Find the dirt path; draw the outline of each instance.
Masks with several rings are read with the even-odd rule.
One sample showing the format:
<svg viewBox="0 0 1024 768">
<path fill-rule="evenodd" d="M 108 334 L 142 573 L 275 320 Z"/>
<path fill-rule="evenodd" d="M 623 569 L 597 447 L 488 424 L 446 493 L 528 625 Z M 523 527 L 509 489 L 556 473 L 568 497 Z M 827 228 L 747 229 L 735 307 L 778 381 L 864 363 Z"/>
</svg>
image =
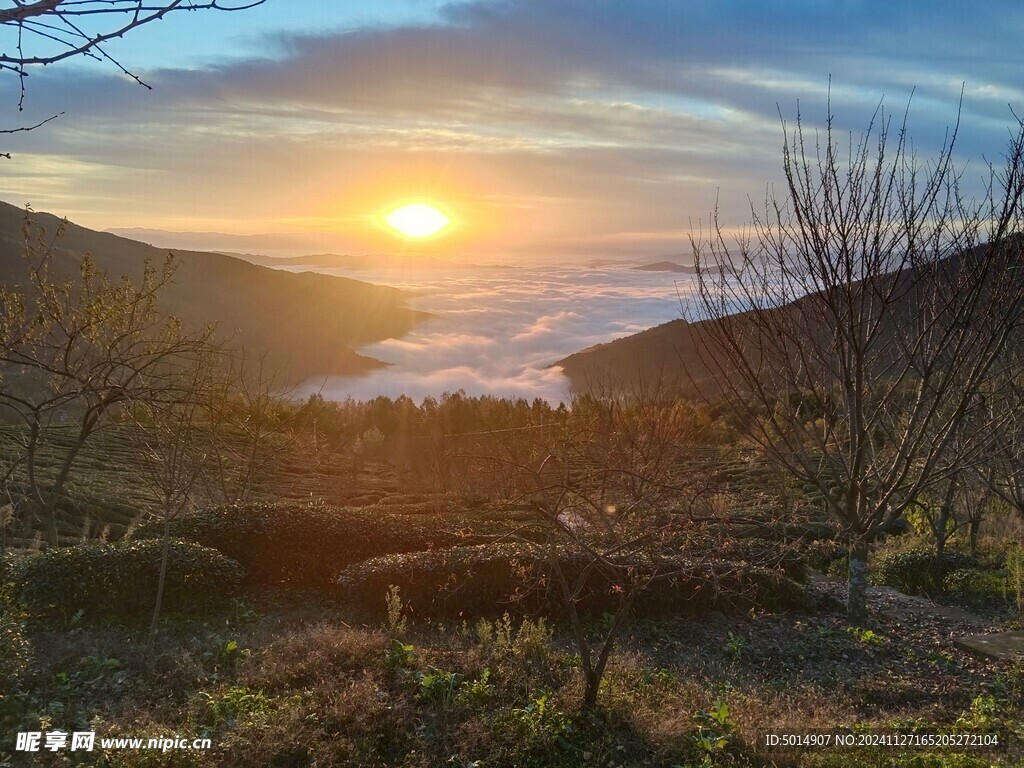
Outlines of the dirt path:
<svg viewBox="0 0 1024 768">
<path fill-rule="evenodd" d="M 867 594 L 869 614 L 889 631 L 904 639 L 940 650 L 969 654 L 980 660 L 984 657 L 1001 660 L 1024 658 L 1024 632 L 1009 632 L 988 620 L 957 607 L 941 605 L 927 598 L 905 594 L 891 587 L 870 587 Z M 839 601 L 845 601 L 845 583 L 815 573 L 811 581 L 817 588 L 826 592 Z"/>
</svg>

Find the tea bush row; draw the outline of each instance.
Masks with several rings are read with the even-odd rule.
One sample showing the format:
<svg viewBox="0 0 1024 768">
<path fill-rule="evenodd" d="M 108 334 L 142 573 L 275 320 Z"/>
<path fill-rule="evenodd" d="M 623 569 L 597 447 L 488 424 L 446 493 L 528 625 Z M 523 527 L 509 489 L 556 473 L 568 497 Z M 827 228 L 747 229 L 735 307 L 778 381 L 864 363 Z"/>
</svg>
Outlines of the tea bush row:
<svg viewBox="0 0 1024 768">
<path fill-rule="evenodd" d="M 157 539 L 114 543 L 92 543 L 53 549 L 21 558 L 13 564 L 11 576 L 15 601 L 32 617 L 63 624 L 76 617 L 92 620 L 114 617 L 144 617 L 152 611 L 156 598 L 163 544 Z M 238 563 L 215 550 L 189 542 L 173 541 L 169 545 L 167 574 L 163 598 L 163 609 L 168 612 L 201 612 L 218 608 L 239 594 L 243 571 Z"/>
<path fill-rule="evenodd" d="M 494 520 L 477 520 L 468 515 L 400 515 L 378 507 L 360 508 L 341 508 L 319 505 L 253 503 L 249 504 L 220 506 L 183 515 L 172 521 L 170 534 L 175 538 L 191 541 L 219 550 L 243 565 L 247 584 L 254 587 L 301 588 L 333 588 L 338 574 L 348 566 L 364 559 L 391 554 L 442 548 L 468 542 L 479 542 L 481 536 L 499 533 L 507 527 Z M 160 525 L 152 523 L 141 527 L 135 534 L 136 538 L 158 537 L 162 533 Z"/>
<path fill-rule="evenodd" d="M 578 553 L 559 551 L 553 554 L 540 547 L 507 543 L 463 546 L 428 551 L 390 554 L 353 564 L 342 572 L 337 582 L 351 600 L 373 613 L 385 610 L 385 596 L 391 586 L 396 586 L 416 617 L 455 617 L 467 615 L 496 615 L 506 611 L 531 612 L 550 610 L 557 605 L 559 593 L 553 579 L 553 556 L 569 579 L 575 580 L 587 565 L 587 559 Z M 635 599 L 635 610 L 646 615 L 670 612 L 698 613 L 710 610 L 744 610 L 756 606 L 774 609 L 809 608 L 807 592 L 793 580 L 774 570 L 728 561 L 689 560 L 668 558 L 656 572 L 642 570 L 650 567 L 635 563 L 642 582 L 648 582 Z M 583 589 L 579 608 L 596 616 L 615 607 L 618 586 L 593 570 Z"/>
</svg>

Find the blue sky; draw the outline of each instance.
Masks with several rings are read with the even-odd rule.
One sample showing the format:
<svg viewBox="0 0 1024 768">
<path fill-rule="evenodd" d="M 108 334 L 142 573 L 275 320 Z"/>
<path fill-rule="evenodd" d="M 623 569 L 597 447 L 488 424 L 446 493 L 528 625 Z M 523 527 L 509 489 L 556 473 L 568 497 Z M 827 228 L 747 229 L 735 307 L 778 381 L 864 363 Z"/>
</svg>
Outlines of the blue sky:
<svg viewBox="0 0 1024 768">
<path fill-rule="evenodd" d="M 111 66 L 70 62 L 31 76 L 25 114 L 17 114 L 17 81 L 0 79 L 0 108 L 9 127 L 64 111 L 62 119 L 30 133 L 3 137 L 14 157 L 1 166 L 6 200 L 68 215 L 86 225 L 314 236 L 333 251 L 389 248 L 388 236 L 374 228 L 381 211 L 401 200 L 427 199 L 446 207 L 458 224 L 440 248 L 474 252 L 575 249 L 682 252 L 688 230 L 719 199 L 727 222 L 746 219 L 749 199 L 763 199 L 766 184 L 780 181 L 780 112 L 792 121 L 799 107 L 810 130 L 823 124 L 828 83 L 839 130 L 863 130 L 880 100 L 900 118 L 913 89 L 909 127 L 923 159 L 937 151 L 964 95 L 957 154 L 974 185 L 986 159 L 998 160 L 1012 118 L 1009 105 L 1024 114 L 1024 5 L 1014 0 L 980 3 L 791 0 L 787 2 L 607 0 L 472 0 L 454 4 L 413 0 L 361 3 L 321 0 L 269 0 L 259 8 L 237 13 L 186 13 L 138 30 L 109 51 L 155 87 L 151 93 L 127 81 Z"/>
</svg>

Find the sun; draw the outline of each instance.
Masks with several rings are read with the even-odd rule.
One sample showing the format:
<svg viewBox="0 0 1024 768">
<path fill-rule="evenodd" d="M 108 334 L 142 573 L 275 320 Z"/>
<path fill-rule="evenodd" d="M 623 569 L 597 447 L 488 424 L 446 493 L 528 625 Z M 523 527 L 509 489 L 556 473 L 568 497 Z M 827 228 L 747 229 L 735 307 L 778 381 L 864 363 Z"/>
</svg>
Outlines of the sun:
<svg viewBox="0 0 1024 768">
<path fill-rule="evenodd" d="M 400 207 L 392 211 L 384 217 L 389 226 L 404 236 L 411 238 L 425 238 L 438 234 L 450 224 L 450 220 L 444 213 L 434 206 L 424 203 L 412 203 Z"/>
</svg>

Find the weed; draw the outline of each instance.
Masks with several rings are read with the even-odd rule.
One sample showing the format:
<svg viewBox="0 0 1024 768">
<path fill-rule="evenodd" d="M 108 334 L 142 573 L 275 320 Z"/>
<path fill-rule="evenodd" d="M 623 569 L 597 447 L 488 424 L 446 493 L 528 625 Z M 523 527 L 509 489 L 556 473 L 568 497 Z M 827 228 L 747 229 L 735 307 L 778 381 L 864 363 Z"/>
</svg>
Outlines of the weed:
<svg viewBox="0 0 1024 768">
<path fill-rule="evenodd" d="M 219 655 L 220 660 L 224 666 L 232 669 L 236 667 L 240 660 L 251 657 L 251 650 L 246 648 L 241 648 L 236 640 L 229 640 L 221 649 Z"/>
<path fill-rule="evenodd" d="M 549 650 L 553 631 L 546 623 L 543 617 L 534 622 L 528 618 L 524 618 L 512 645 L 512 650 L 517 653 L 528 657 L 543 658 Z"/>
<path fill-rule="evenodd" d="M 742 656 L 745 646 L 745 641 L 743 637 L 730 631 L 728 634 L 728 639 L 726 645 L 726 654 L 732 662 L 738 662 Z"/>
<path fill-rule="evenodd" d="M 492 622 L 482 619 L 475 626 L 475 636 L 480 645 L 486 648 L 490 647 L 503 652 L 509 652 L 528 657 L 543 658 L 550 649 L 553 630 L 542 617 L 535 621 L 525 617 L 517 629 L 508 613 L 504 613 L 503 617 Z"/>
<path fill-rule="evenodd" d="M 495 645 L 501 649 L 510 649 L 512 645 L 513 631 L 512 621 L 510 616 L 507 612 L 503 614 L 502 618 L 495 621 L 493 626 L 494 632 Z"/>
<path fill-rule="evenodd" d="M 712 709 L 705 711 L 700 711 L 695 715 L 695 719 L 698 724 L 698 729 L 693 739 L 694 746 L 702 753 L 707 756 L 722 753 L 727 749 L 731 741 L 731 736 L 734 726 L 729 708 L 726 702 L 718 699 Z"/>
<path fill-rule="evenodd" d="M 494 625 L 485 618 L 481 618 L 475 626 L 475 637 L 477 642 L 482 646 L 486 647 L 491 645 L 494 641 Z"/>
<path fill-rule="evenodd" d="M 407 619 L 405 615 L 405 606 L 400 595 L 400 588 L 395 585 L 390 585 L 385 598 L 387 613 L 388 629 L 392 637 L 403 637 L 406 633 L 408 628 Z"/>
<path fill-rule="evenodd" d="M 242 719 L 252 722 L 263 723 L 269 720 L 274 701 L 261 690 L 253 691 L 244 687 L 231 687 L 218 696 L 203 692 L 199 693 L 206 704 L 205 724 L 214 729 L 221 727 L 233 728 Z"/>
<path fill-rule="evenodd" d="M 516 721 L 526 730 L 528 734 L 544 742 L 557 744 L 565 748 L 572 748 L 566 737 L 572 731 L 572 718 L 565 713 L 560 711 L 550 703 L 551 693 L 547 691 L 540 691 L 525 707 L 513 709 L 512 714 Z"/>
<path fill-rule="evenodd" d="M 485 668 L 478 679 L 470 681 L 463 681 L 458 692 L 457 697 L 460 702 L 468 704 L 481 704 L 487 701 L 490 697 L 493 691 L 493 685 L 489 682 L 491 673 L 489 668 Z"/>
<path fill-rule="evenodd" d="M 652 670 L 645 667 L 640 674 L 644 685 L 651 686 L 657 685 L 666 687 L 674 685 L 678 683 L 678 676 L 670 670 L 663 668 L 657 668 Z"/>
<path fill-rule="evenodd" d="M 845 631 L 855 639 L 861 646 L 876 647 L 880 647 L 887 644 L 887 639 L 872 630 L 854 626 L 848 626 Z"/>
<path fill-rule="evenodd" d="M 385 667 L 390 670 L 403 669 L 408 669 L 414 661 L 414 646 L 402 643 L 400 640 L 393 639 L 388 649 L 385 654 L 384 661 Z"/>
<path fill-rule="evenodd" d="M 238 626 L 255 623 L 259 620 L 260 616 L 253 605 L 246 598 L 234 598 L 232 601 L 232 617 L 230 621 L 234 626 Z"/>
<path fill-rule="evenodd" d="M 444 671 L 431 666 L 427 670 L 417 674 L 416 679 L 419 685 L 416 695 L 418 700 L 442 707 L 450 706 L 454 700 L 464 677 L 457 673 Z"/>
</svg>

